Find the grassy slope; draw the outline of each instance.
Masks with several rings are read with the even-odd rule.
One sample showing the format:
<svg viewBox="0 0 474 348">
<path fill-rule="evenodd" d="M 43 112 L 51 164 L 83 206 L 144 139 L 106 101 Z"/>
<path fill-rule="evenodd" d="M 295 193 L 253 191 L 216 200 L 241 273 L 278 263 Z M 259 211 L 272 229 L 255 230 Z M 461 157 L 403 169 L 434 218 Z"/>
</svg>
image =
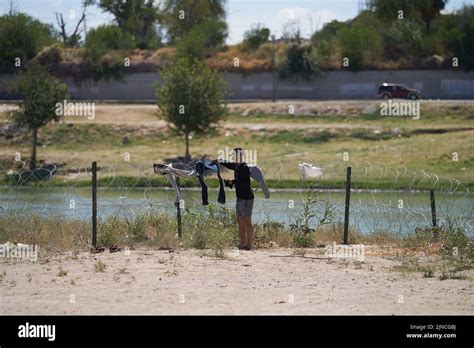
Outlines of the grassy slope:
<svg viewBox="0 0 474 348">
<path fill-rule="evenodd" d="M 223 127 L 216 134 L 191 139 L 191 152 L 196 157 L 207 156 L 213 158 L 217 157 L 217 151 L 240 145 L 249 150 L 257 150 L 257 163 L 265 169 L 267 179 L 276 187 L 285 187 L 299 185 L 296 164 L 302 161 L 311 162 L 325 166 L 339 166 L 326 182 L 318 181 L 319 187 L 340 187 L 344 178 L 344 167 L 348 164 L 341 161 L 343 152 L 349 152 L 350 160 L 366 168 L 369 162 L 371 166 L 406 167 L 412 170 L 422 170 L 446 177 L 454 177 L 469 186 L 473 186 L 474 155 L 473 128 L 474 106 L 469 105 L 442 107 L 435 104 L 422 104 L 422 118 L 418 120 L 395 118 L 382 118 L 375 114 L 362 114 L 358 116 L 309 116 L 273 115 L 257 113 L 245 116 L 236 113 L 230 114 L 225 126 L 233 132 L 227 134 Z M 181 137 L 172 136 L 165 129 L 157 127 L 152 108 L 136 106 L 134 112 L 121 118 L 120 123 L 127 121 L 127 125 L 116 126 L 113 122 L 116 110 L 106 108 L 94 122 L 74 121 L 74 126 L 63 124 L 50 125 L 41 130 L 40 136 L 43 146 L 39 148 L 39 156 L 47 161 L 66 162 L 68 168 L 88 166 L 94 159 L 104 166 L 119 163 L 124 163 L 119 175 L 130 176 L 137 175 L 123 161 L 124 152 L 130 153 L 132 163 L 140 163 L 152 179 L 151 163 L 182 155 L 184 142 Z M 356 175 L 355 179 L 361 187 L 398 188 L 428 188 L 432 184 L 410 185 L 413 176 L 408 175 L 401 177 L 397 184 L 389 174 L 386 182 L 373 175 Z M 30 151 L 29 141 L 26 135 L 23 141 L 10 143 L 1 137 L 0 159 L 9 160 L 17 150 L 27 156 Z M 459 162 L 452 161 L 452 152 L 459 153 Z M 122 140 L 125 135 L 131 141 L 123 146 Z M 398 128 L 401 136 L 392 133 L 393 128 Z M 454 128 L 459 128 L 454 132 L 445 132 Z M 261 127 L 252 129 L 257 122 Z M 148 133 L 143 133 L 144 128 L 149 128 Z M 210 181 L 211 187 L 217 183 Z M 316 126 L 324 129 L 311 128 Z M 381 133 L 375 134 L 374 129 Z"/>
</svg>

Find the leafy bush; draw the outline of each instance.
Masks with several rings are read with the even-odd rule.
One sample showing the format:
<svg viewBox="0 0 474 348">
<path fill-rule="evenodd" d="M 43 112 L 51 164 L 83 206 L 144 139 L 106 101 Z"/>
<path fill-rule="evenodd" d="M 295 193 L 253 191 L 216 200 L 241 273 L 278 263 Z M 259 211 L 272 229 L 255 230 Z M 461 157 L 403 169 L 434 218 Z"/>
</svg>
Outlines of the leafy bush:
<svg viewBox="0 0 474 348">
<path fill-rule="evenodd" d="M 213 256 L 220 257 L 225 257 L 225 250 L 236 245 L 238 238 L 236 226 L 235 215 L 229 208 L 223 207 L 216 207 L 211 205 L 209 208 L 209 214 L 191 212 L 187 211 L 183 218 L 184 244 L 194 248 L 212 251 Z"/>
<path fill-rule="evenodd" d="M 180 40 L 176 48 L 176 56 L 181 58 L 190 57 L 196 59 L 203 60 L 206 55 L 206 49 L 204 45 L 204 39 L 202 33 L 194 32 L 196 33 L 191 33 L 187 35 L 187 36 Z"/>
<path fill-rule="evenodd" d="M 468 236 L 466 232 L 459 224 L 452 220 L 453 219 L 448 218 L 445 223 L 442 227 L 440 233 L 437 233 L 434 237 L 438 239 L 443 241 L 444 249 L 451 255 L 455 249 L 460 254 L 470 259 L 474 259 L 474 243 L 473 239 Z"/>
<path fill-rule="evenodd" d="M 179 243 L 176 238 L 177 230 L 177 222 L 175 218 L 165 213 L 151 213 L 146 216 L 145 236 L 144 237 L 149 240 L 152 244 L 156 245 L 161 248 L 166 249 L 172 249 L 177 247 Z"/>
<path fill-rule="evenodd" d="M 126 232 L 126 226 L 123 220 L 122 220 L 116 216 L 111 216 L 104 220 L 98 222 L 98 229 L 97 234 L 98 240 L 98 245 L 105 246 L 113 245 L 123 241 L 125 238 Z"/>
<path fill-rule="evenodd" d="M 134 48 L 133 39 L 129 33 L 123 32 L 117 25 L 102 25 L 88 31 L 84 45 L 84 58 L 92 62 L 96 62 L 100 58 L 112 50 L 127 49 Z"/>
<path fill-rule="evenodd" d="M 147 223 L 148 225 L 147 216 L 143 214 L 139 214 L 133 217 L 133 219 L 125 218 L 126 228 L 126 232 L 128 237 L 133 240 L 143 240 L 145 236 L 146 229 Z"/>
<path fill-rule="evenodd" d="M 89 31 L 86 37 L 84 45 L 83 56 L 86 62 L 90 64 L 90 71 L 94 79 L 98 80 L 102 78 L 108 79 L 110 78 L 121 79 L 123 75 L 121 71 L 124 65 L 123 55 L 118 54 L 117 50 L 129 49 L 134 47 L 134 41 L 130 33 L 125 32 L 115 25 L 101 25 Z"/>
<path fill-rule="evenodd" d="M 326 42 L 330 42 L 336 39 L 338 34 L 341 29 L 347 26 L 347 24 L 346 23 L 335 20 L 325 24 L 322 29 L 314 33 L 311 39 L 313 44 L 317 45 L 321 42 L 325 41 Z"/>
<path fill-rule="evenodd" d="M 189 33 L 177 43 L 177 58 L 188 57 L 199 59 L 203 59 L 207 56 L 209 56 L 217 50 L 221 49 L 228 34 L 227 24 L 225 22 L 218 20 L 209 20 L 193 27 Z"/>
<path fill-rule="evenodd" d="M 310 227 L 310 220 L 316 217 L 313 211 L 313 206 L 317 201 L 312 198 L 308 191 L 308 196 L 304 203 L 304 207 L 302 211 L 296 220 L 294 224 L 290 224 L 290 230 L 293 237 L 295 247 L 309 247 L 313 246 L 314 242 L 314 233 L 317 229 Z"/>
<path fill-rule="evenodd" d="M 123 59 L 122 55 L 110 53 L 101 57 L 95 62 L 93 64 L 92 70 L 94 78 L 98 80 L 99 78 L 110 79 L 110 78 L 121 79 L 122 77 L 122 69 L 124 65 Z"/>
<path fill-rule="evenodd" d="M 435 244 L 439 250 L 443 252 L 446 257 L 450 258 L 454 258 L 459 261 L 474 259 L 474 243 L 473 239 L 469 237 L 464 229 L 460 225 L 448 218 L 442 226 L 434 227 L 420 227 L 415 230 L 415 233 L 407 236 L 402 240 L 402 245 L 413 250 L 421 250 L 429 248 Z"/>
<path fill-rule="evenodd" d="M 270 29 L 263 27 L 260 23 L 259 25 L 254 26 L 249 30 L 244 33 L 243 48 L 246 50 L 252 50 L 256 49 L 269 40 L 270 33 Z"/>
<path fill-rule="evenodd" d="M 419 51 L 424 39 L 421 25 L 417 22 L 411 21 L 407 19 L 407 20 L 393 22 L 385 33 L 384 38 L 385 52 L 385 56 L 395 60 L 403 57 L 407 55 L 416 55 L 420 53 Z"/>
<path fill-rule="evenodd" d="M 349 58 L 349 70 L 358 70 L 368 63 L 380 57 L 383 49 L 383 43 L 381 35 L 372 27 L 361 26 L 345 27 L 339 31 L 338 38 L 342 56 Z"/>
<path fill-rule="evenodd" d="M 24 13 L 11 13 L 0 16 L 0 69 L 4 71 L 13 71 L 15 68 L 14 64 L 16 58 L 20 58 L 22 67 L 29 60 L 37 55 L 43 47 L 53 44 L 56 39 L 56 34 L 52 26 L 41 22 Z"/>
<path fill-rule="evenodd" d="M 445 15 L 440 18 L 437 24 L 437 35 L 441 37 L 444 45 L 450 52 L 454 56 L 459 57 L 460 65 L 468 69 L 474 68 L 474 6 L 472 5 L 468 6 L 466 5 L 454 15 Z"/>
<path fill-rule="evenodd" d="M 304 44 L 293 43 L 287 48 L 286 56 L 278 71 L 278 75 L 280 79 L 289 79 L 293 78 L 305 80 L 310 80 L 320 73 L 318 65 L 318 59 L 313 51 L 312 46 Z"/>
</svg>

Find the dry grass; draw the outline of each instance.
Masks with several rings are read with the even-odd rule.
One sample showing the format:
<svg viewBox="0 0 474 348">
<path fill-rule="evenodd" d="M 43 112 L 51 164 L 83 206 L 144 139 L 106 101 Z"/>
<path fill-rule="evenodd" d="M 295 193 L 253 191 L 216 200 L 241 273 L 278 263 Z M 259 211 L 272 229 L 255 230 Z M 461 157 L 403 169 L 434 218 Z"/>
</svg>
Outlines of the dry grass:
<svg viewBox="0 0 474 348">
<path fill-rule="evenodd" d="M 115 245 L 144 246 L 159 249 L 173 250 L 177 248 L 190 248 L 203 250 L 205 254 L 223 258 L 228 250 L 238 245 L 238 233 L 233 213 L 228 209 L 216 209 L 206 216 L 200 213 L 187 213 L 183 221 L 183 239 L 178 239 L 176 235 L 177 226 L 174 217 L 165 214 L 153 215 L 139 215 L 133 220 L 126 220 L 113 217 L 99 222 L 98 241 L 101 246 Z M 472 238 L 467 237 L 464 231 L 453 225 L 440 229 L 419 229 L 416 233 L 404 236 L 385 231 L 378 231 L 364 235 L 351 226 L 349 232 L 349 244 L 363 244 L 371 247 L 366 251 L 370 254 L 378 255 L 410 257 L 416 255 L 447 257 L 449 260 L 456 258 L 463 260 L 462 265 L 471 267 L 474 256 L 474 244 Z M 0 242 L 18 242 L 39 245 L 39 258 L 44 258 L 53 253 L 76 252 L 89 250 L 91 229 L 89 223 L 73 220 L 33 215 L 22 218 L 7 215 L 0 218 Z M 296 250 L 301 249 L 298 240 L 285 225 L 275 222 L 267 222 L 255 225 L 254 244 L 256 248 L 292 247 Z M 343 226 L 340 222 L 321 226 L 308 235 L 313 247 L 322 247 L 333 243 L 342 244 Z M 58 277 L 67 275 L 67 271 L 59 269 Z M 98 263 L 98 269 L 105 269 Z"/>
<path fill-rule="evenodd" d="M 240 44 L 228 46 L 223 50 L 214 53 L 206 59 L 207 63 L 212 67 L 222 71 L 237 71 L 242 73 L 263 72 L 272 70 L 272 43 L 269 42 L 262 45 L 256 49 L 252 50 L 247 50 L 244 45 Z M 113 51 L 108 54 L 113 55 L 127 57 L 131 58 L 131 70 L 138 69 L 142 71 L 154 72 L 159 67 L 165 66 L 173 62 L 176 56 L 176 47 L 163 47 L 158 49 L 134 49 Z M 420 69 L 430 69 L 443 67 L 447 62 L 435 64 L 431 59 L 411 57 L 412 58 L 401 58 L 395 61 L 391 60 L 377 60 L 364 62 L 364 69 L 369 70 L 397 70 Z M 339 70 L 345 69 L 341 65 L 342 59 L 340 47 L 336 46 L 331 49 L 331 55 L 320 60 L 320 69 L 324 71 Z M 80 64 L 82 61 L 83 49 L 79 48 L 62 48 L 62 62 L 67 63 Z M 284 42 L 276 42 L 275 49 L 276 64 L 279 65 L 284 61 L 288 43 Z M 239 58 L 240 62 L 239 68 L 234 66 L 234 58 Z"/>
<path fill-rule="evenodd" d="M 206 59 L 207 64 L 211 67 L 221 71 L 232 71 L 248 73 L 270 71 L 272 70 L 271 53 L 264 46 L 252 52 L 243 52 L 238 49 L 238 46 L 233 46 L 228 49 L 229 50 L 218 52 L 213 56 Z M 235 59 L 238 59 L 238 66 L 235 65 Z"/>
<path fill-rule="evenodd" d="M 91 242 L 91 237 L 90 233 L 91 229 L 89 222 L 56 217 L 43 217 L 33 214 L 27 217 L 12 215 L 4 216 L 0 218 L 0 239 L 4 244 L 7 240 L 13 243 L 22 243 L 40 246 L 39 251 L 39 256 L 66 251 L 88 250 Z"/>
</svg>

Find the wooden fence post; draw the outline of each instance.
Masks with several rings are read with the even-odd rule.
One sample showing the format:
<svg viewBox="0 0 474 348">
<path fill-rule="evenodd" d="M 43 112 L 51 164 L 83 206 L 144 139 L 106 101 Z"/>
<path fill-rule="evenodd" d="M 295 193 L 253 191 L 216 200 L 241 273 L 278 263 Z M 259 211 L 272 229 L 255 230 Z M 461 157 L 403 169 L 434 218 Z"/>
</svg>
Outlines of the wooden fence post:
<svg viewBox="0 0 474 348">
<path fill-rule="evenodd" d="M 433 227 L 437 227 L 437 220 L 436 207 L 434 191 L 433 189 L 430 189 L 430 197 L 431 209 L 432 223 Z"/>
<path fill-rule="evenodd" d="M 182 236 L 182 230 L 181 211 L 181 199 L 180 201 L 175 203 L 177 211 L 178 237 L 181 238 Z M 180 179 L 178 176 L 176 179 L 176 184 L 179 190 L 180 184 Z"/>
<path fill-rule="evenodd" d="M 349 215 L 350 201 L 351 179 L 351 167 L 347 167 L 346 187 L 345 198 L 345 206 L 344 227 L 344 238 L 343 243 L 347 245 L 348 243 L 349 245 Z"/>
<path fill-rule="evenodd" d="M 94 248 L 95 249 L 97 245 L 97 162 L 93 161 L 95 162 L 92 162 L 92 244 Z"/>
<path fill-rule="evenodd" d="M 176 203 L 177 212 L 177 216 L 178 230 L 178 235 L 180 239 L 182 236 L 182 230 L 181 213 L 181 203 L 179 202 Z"/>
</svg>

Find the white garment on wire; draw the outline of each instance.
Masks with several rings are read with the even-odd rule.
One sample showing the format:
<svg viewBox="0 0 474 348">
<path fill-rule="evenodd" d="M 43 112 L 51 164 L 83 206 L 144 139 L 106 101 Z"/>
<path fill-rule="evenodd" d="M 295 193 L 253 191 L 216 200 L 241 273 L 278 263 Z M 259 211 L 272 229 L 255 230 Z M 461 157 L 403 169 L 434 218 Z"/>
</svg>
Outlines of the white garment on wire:
<svg viewBox="0 0 474 348">
<path fill-rule="evenodd" d="M 159 174 L 166 175 L 169 181 L 174 189 L 176 194 L 175 199 L 175 204 L 179 204 L 181 200 L 180 189 L 176 181 L 176 177 L 188 177 L 197 176 L 196 170 L 186 170 L 182 169 L 174 168 L 172 164 L 154 164 L 154 171 Z"/>
<path fill-rule="evenodd" d="M 303 163 L 298 164 L 298 167 L 300 174 L 301 179 L 304 179 L 308 177 L 313 178 L 319 178 L 323 176 L 323 172 L 322 168 L 314 166 L 315 165 L 311 164 L 303 162 Z"/>
</svg>

